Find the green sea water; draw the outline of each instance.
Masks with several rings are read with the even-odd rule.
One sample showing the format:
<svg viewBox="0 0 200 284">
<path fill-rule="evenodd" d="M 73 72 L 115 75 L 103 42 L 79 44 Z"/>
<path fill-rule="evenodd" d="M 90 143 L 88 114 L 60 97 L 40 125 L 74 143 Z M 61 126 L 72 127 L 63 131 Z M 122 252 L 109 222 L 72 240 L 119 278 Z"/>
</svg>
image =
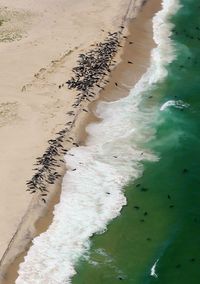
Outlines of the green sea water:
<svg viewBox="0 0 200 284">
<path fill-rule="evenodd" d="M 200 2 L 196 0 L 181 0 L 182 7 L 171 20 L 175 25 L 172 38 L 177 52 L 177 58 L 167 67 L 168 75 L 164 81 L 156 86 L 154 90 L 144 96 L 144 99 L 140 107 L 144 109 L 151 105 L 157 111 L 156 120 L 151 122 L 151 127 L 156 130 L 155 137 L 143 146 L 160 156 L 158 162 L 145 162 L 143 176 L 126 187 L 125 192 L 128 204 L 122 210 L 121 215 L 109 224 L 107 231 L 101 235 L 95 235 L 91 241 L 91 248 L 87 257 L 82 258 L 76 266 L 77 273 L 72 280 L 72 284 L 98 284 L 102 283 L 111 284 L 120 282 L 138 284 L 156 283 L 161 284 L 200 284 L 200 278 L 200 15 Z M 168 101 L 180 101 L 187 107 L 171 106 L 160 112 L 160 107 Z M 154 274 L 152 267 L 156 263 Z M 150 94 L 152 98 L 148 99 Z"/>
</svg>

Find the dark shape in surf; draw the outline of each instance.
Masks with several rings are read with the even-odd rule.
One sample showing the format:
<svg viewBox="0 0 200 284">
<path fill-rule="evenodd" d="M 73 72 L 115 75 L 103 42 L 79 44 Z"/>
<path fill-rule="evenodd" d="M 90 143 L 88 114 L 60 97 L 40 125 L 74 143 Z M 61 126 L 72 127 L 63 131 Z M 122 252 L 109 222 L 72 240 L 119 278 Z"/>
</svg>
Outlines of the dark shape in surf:
<svg viewBox="0 0 200 284">
<path fill-rule="evenodd" d="M 143 187 L 142 186 L 141 191 L 145 192 L 148 191 L 148 188 Z"/>
<path fill-rule="evenodd" d="M 184 168 L 182 172 L 184 174 L 188 173 L 190 171 L 186 168 Z"/>
<path fill-rule="evenodd" d="M 139 210 L 141 208 L 138 206 L 134 206 L 134 209 Z"/>
</svg>

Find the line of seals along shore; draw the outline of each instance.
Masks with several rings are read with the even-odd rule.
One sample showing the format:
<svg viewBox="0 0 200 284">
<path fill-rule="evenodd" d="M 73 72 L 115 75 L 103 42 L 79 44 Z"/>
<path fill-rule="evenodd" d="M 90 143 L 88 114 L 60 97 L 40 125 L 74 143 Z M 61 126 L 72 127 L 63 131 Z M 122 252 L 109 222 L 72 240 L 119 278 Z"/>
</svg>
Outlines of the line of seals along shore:
<svg viewBox="0 0 200 284">
<path fill-rule="evenodd" d="M 83 103 L 90 102 L 96 97 L 95 89 L 103 89 L 105 85 L 109 82 L 106 78 L 108 76 L 116 62 L 114 58 L 120 46 L 120 41 L 122 37 L 124 26 L 120 26 L 120 31 L 112 33 L 109 32 L 104 42 L 99 43 L 91 50 L 84 54 L 79 54 L 78 65 L 72 69 L 73 77 L 64 84 L 58 86 L 59 89 L 67 85 L 68 89 L 73 89 L 78 91 L 74 102 L 71 106 L 73 110 L 67 112 L 67 115 L 74 118 L 66 122 L 66 127 L 57 133 L 55 138 L 48 141 L 49 146 L 47 148 L 42 157 L 38 157 L 35 164 L 37 167 L 33 169 L 36 171 L 32 178 L 26 183 L 28 191 L 32 194 L 39 193 L 41 199 L 45 204 L 48 194 L 47 184 L 54 184 L 61 176 L 58 172 L 58 168 L 64 163 L 63 156 L 68 150 L 63 146 L 64 142 L 71 142 L 73 146 L 79 146 L 70 135 L 70 131 L 74 125 L 78 114 L 76 109 L 88 112 L 83 106 Z"/>
</svg>

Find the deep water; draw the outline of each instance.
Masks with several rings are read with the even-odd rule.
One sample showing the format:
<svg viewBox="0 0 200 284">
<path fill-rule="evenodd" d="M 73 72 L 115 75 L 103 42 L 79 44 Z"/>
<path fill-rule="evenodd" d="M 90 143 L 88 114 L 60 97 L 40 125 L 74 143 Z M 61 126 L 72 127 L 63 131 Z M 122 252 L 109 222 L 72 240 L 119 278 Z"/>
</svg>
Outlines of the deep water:
<svg viewBox="0 0 200 284">
<path fill-rule="evenodd" d="M 156 120 L 150 122 L 152 127 L 156 130 L 154 138 L 142 145 L 157 154 L 159 162 L 145 162 L 143 176 L 126 187 L 125 192 L 128 204 L 122 210 L 121 215 L 112 222 L 104 234 L 94 236 L 91 241 L 91 248 L 88 256 L 81 259 L 76 267 L 77 273 L 72 280 L 72 284 L 98 284 L 102 283 L 111 284 L 122 282 L 136 284 L 156 283 L 163 284 L 200 284 L 200 278 L 200 16 L 200 2 L 196 0 L 181 0 L 182 7 L 171 21 L 175 24 L 172 37 L 177 53 L 177 58 L 167 67 L 168 75 L 164 81 L 156 86 L 153 92 L 144 94 L 144 99 L 140 107 L 142 109 L 147 109 L 149 105 L 153 105 L 157 113 Z M 160 108 L 168 101 L 172 101 L 173 105 L 166 107 L 161 112 Z M 155 263 L 155 272 L 152 268 Z"/>
</svg>

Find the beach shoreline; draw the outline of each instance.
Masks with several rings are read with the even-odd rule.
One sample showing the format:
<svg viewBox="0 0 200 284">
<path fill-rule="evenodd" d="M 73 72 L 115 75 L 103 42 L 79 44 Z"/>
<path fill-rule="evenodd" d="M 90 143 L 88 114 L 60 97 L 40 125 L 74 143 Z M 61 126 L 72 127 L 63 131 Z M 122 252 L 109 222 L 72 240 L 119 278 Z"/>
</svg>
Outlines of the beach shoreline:
<svg viewBox="0 0 200 284">
<path fill-rule="evenodd" d="M 109 84 L 105 88 L 105 90 L 100 92 L 100 100 L 113 100 L 121 97 L 127 95 L 129 91 L 140 78 L 150 64 L 150 53 L 153 47 L 155 46 L 152 40 L 152 27 L 144 27 L 144 35 L 149 32 L 145 39 L 145 36 L 141 37 L 142 30 L 140 29 L 141 23 L 144 19 L 140 17 L 141 13 L 130 25 L 129 34 L 124 46 L 117 56 L 118 56 L 118 66 L 112 71 Z M 32 221 L 33 226 L 31 233 L 34 234 L 29 236 L 27 246 L 33 236 L 35 236 L 46 230 L 51 222 L 53 215 L 52 211 L 54 206 L 59 200 L 59 195 L 61 184 L 61 180 L 59 180 L 57 184 L 51 188 L 52 196 L 49 197 L 49 203 L 47 207 L 45 208 L 38 204 L 37 195 L 31 200 L 31 204 L 28 215 L 32 215 L 30 219 L 28 217 L 25 223 L 23 221 L 23 227 L 26 222 L 26 224 L 19 237 L 23 239 L 23 236 Z M 71 133 L 82 146 L 87 136 L 85 128 L 88 123 L 96 121 L 95 115 L 92 114 L 98 101 L 95 98 L 95 102 L 90 104 L 91 113 L 88 114 L 83 112 L 79 115 L 77 125 Z M 18 265 L 23 259 L 23 253 L 12 265 L 8 271 L 6 279 L 1 283 L 12 283 L 16 276 Z M 160 1 L 150 1 L 145 5 L 151 5 L 147 8 L 144 8 L 147 14 L 143 13 L 146 18 L 147 21 L 145 25 L 152 20 L 152 11 L 160 5 Z M 134 66 L 128 65 L 130 68 L 126 75 L 127 82 L 125 79 L 123 75 L 124 71 L 127 70 L 127 60 L 131 58 L 132 61 L 132 55 L 134 58 Z M 129 41 L 131 37 L 135 38 L 139 37 L 142 42 L 136 42 L 131 45 Z M 116 86 L 115 83 L 123 78 L 123 87 Z M 38 215 L 39 210 L 41 216 L 42 210 L 44 216 L 38 220 Z M 65 172 L 65 165 L 61 169 L 62 176 Z M 135 72 L 135 77 L 129 76 L 131 72 Z M 35 216 L 35 220 L 33 223 L 33 218 L 34 212 L 37 212 Z M 10 259 L 14 258 L 14 256 L 10 254 Z M 9 278 L 11 274 L 15 274 L 13 277 Z M 148 43 L 148 48 L 144 45 Z M 129 87 L 124 88 L 124 84 Z M 35 228 L 34 227 L 34 222 L 36 222 Z M 33 231 L 36 227 L 36 232 Z"/>
</svg>

